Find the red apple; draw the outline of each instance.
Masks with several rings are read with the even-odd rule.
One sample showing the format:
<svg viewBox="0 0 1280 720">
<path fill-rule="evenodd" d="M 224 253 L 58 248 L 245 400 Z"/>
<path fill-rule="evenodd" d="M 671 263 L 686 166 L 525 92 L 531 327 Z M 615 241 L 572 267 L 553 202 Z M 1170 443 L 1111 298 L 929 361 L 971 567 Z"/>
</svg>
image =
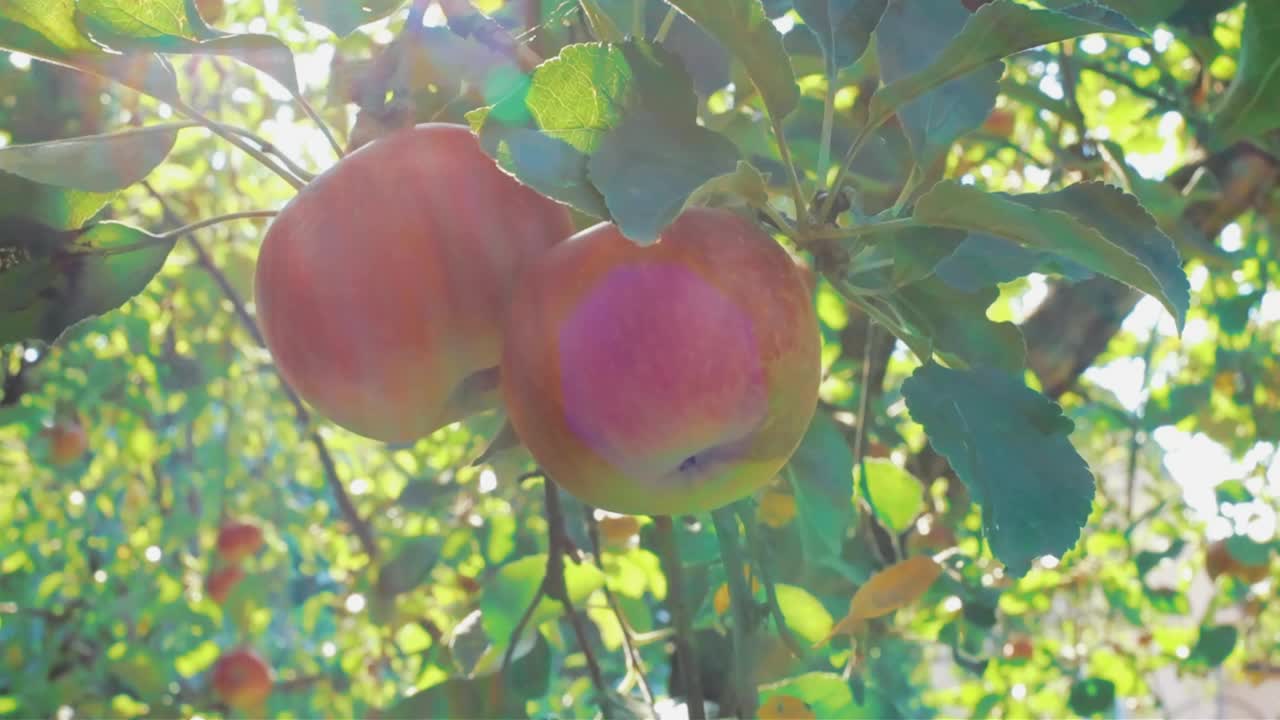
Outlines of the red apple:
<svg viewBox="0 0 1280 720">
<path fill-rule="evenodd" d="M 261 547 L 263 543 L 263 534 L 261 528 L 251 523 L 239 522 L 225 524 L 220 528 L 217 539 L 217 548 L 219 556 L 226 564 L 234 564 L 256 553 Z"/>
<path fill-rule="evenodd" d="M 89 446 L 87 433 L 81 425 L 73 420 L 55 425 L 43 431 L 50 444 L 50 462 L 56 466 L 68 466 L 80 460 L 87 451 Z"/>
<path fill-rule="evenodd" d="M 1020 634 L 1013 636 L 1005 642 L 1002 648 L 1002 656 L 1008 660 L 1023 661 L 1031 659 L 1034 654 L 1034 646 L 1030 637 L 1026 635 Z"/>
<path fill-rule="evenodd" d="M 237 566 L 229 566 L 218 570 L 209 576 L 206 585 L 207 592 L 212 599 L 220 605 L 224 603 L 234 588 L 245 576 L 243 570 Z"/>
<path fill-rule="evenodd" d="M 1212 580 L 1221 575 L 1233 577 L 1247 584 L 1255 584 L 1266 578 L 1269 573 L 1269 562 L 1256 565 L 1247 564 L 1238 559 L 1231 553 L 1225 540 L 1219 540 L 1212 543 L 1206 548 L 1205 555 L 1206 569 Z"/>
<path fill-rule="evenodd" d="M 497 377 L 503 323 L 513 280 L 522 267 L 573 232 L 568 209 L 524 186 L 501 170 L 464 126 L 427 124 L 395 132 L 355 151 L 303 189 L 272 223 L 264 240 L 255 277 L 256 306 L 266 342 L 284 379 L 323 415 L 357 433 L 387 442 L 408 442 L 498 402 Z"/>
<path fill-rule="evenodd" d="M 212 684 L 216 693 L 227 705 L 236 710 L 260 712 L 264 703 L 271 694 L 273 681 L 271 667 L 254 650 L 241 648 L 222 655 L 214 666 L 212 673 Z"/>
<path fill-rule="evenodd" d="M 583 230 L 542 257 L 517 283 L 506 330 L 501 373 L 505 405 L 514 428 L 533 456 L 557 483 L 588 504 L 624 514 L 681 514 L 713 509 L 747 495 L 771 481 L 795 450 L 815 411 L 820 374 L 820 337 L 813 305 L 801 270 L 777 243 L 750 221 L 724 210 L 692 209 L 682 214 L 651 247 L 635 245 L 610 223 Z"/>
<path fill-rule="evenodd" d="M 1016 125 L 1016 116 L 1012 110 L 998 108 L 992 110 L 982 126 L 984 132 L 1006 139 L 1012 135 Z"/>
</svg>

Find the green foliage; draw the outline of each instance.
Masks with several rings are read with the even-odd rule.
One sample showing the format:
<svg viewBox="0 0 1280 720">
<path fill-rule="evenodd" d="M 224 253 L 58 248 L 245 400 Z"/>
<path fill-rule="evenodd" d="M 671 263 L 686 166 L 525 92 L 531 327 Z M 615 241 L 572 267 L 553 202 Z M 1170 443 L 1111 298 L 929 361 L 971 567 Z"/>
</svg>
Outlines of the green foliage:
<svg viewBox="0 0 1280 720">
<path fill-rule="evenodd" d="M 1211 1 L 936 0 L 631 0 L 440 3 L 449 23 L 402 0 L 237 0 L 211 28 L 196 0 L 8 0 L 0 14 L 0 193 L 0 717 L 235 717 L 211 687 L 215 663 L 233 647 L 253 647 L 276 671 L 268 717 L 662 717 L 685 714 L 694 676 L 721 716 L 889 718 L 1161 715 L 1183 701 L 1155 677 L 1174 671 L 1189 697 L 1265 678 L 1277 666 L 1275 438 L 1280 437 L 1277 211 L 1276 3 Z M 549 513 L 531 459 L 503 435 L 501 412 L 475 416 L 410 444 L 384 446 L 342 431 L 308 409 L 276 375 L 256 327 L 252 275 L 262 228 L 243 213 L 282 207 L 306 180 L 333 165 L 330 136 L 353 148 L 407 122 L 470 122 L 485 149 L 522 182 L 573 207 L 576 228 L 611 220 L 636 242 L 651 242 L 684 207 L 711 204 L 750 214 L 812 268 L 824 346 L 820 409 L 777 480 L 722 514 L 660 520 L 608 517 L 561 493 L 562 513 Z M 267 540 L 220 602 L 213 597 L 218 527 L 234 519 L 259 524 Z M 878 595 L 886 568 L 908 561 L 942 573 L 908 602 L 872 598 L 885 613 L 845 629 L 852 598 Z M 60 460 L 60 431 L 82 426 L 87 449 Z M 692 663 L 671 653 L 676 633 L 693 641 Z"/>
</svg>

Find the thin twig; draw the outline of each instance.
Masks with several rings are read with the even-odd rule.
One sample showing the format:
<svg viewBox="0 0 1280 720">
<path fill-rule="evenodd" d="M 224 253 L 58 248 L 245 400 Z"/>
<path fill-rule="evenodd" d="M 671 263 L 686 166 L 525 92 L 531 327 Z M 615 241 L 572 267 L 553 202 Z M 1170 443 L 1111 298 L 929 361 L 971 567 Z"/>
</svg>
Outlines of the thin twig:
<svg viewBox="0 0 1280 720">
<path fill-rule="evenodd" d="M 795 163 L 780 119 L 771 118 L 773 129 L 783 164 L 787 171 L 790 188 L 793 199 L 798 227 L 802 244 L 808 241 L 809 228 L 811 224 L 808 204 L 805 201 Z M 825 213 L 819 217 L 826 217 Z"/>
<path fill-rule="evenodd" d="M 324 439 L 317 431 L 312 431 L 309 436 L 318 453 L 325 474 L 326 480 L 338 503 L 340 510 L 353 529 L 370 559 L 375 561 L 379 556 L 378 547 L 370 526 L 358 513 L 339 477 L 335 463 Z M 187 240 L 197 255 L 197 264 L 211 276 L 229 302 L 241 324 L 259 346 L 266 349 L 266 342 L 254 318 L 248 311 L 245 303 L 204 246 L 194 235 L 187 235 Z M 303 401 L 281 377 L 280 388 L 293 406 L 298 424 L 304 428 L 310 426 L 311 416 Z M 185 224 L 163 195 L 159 194 L 149 182 L 143 181 L 142 186 L 160 205 L 167 223 L 181 226 Z"/>
<path fill-rule="evenodd" d="M 172 106 L 180 112 L 195 119 L 210 129 L 210 131 L 226 140 L 252 157 L 290 184 L 296 189 L 300 190 L 305 186 L 305 182 L 285 168 L 276 163 L 267 153 L 246 143 L 239 133 L 228 131 L 222 124 L 212 120 L 187 104 L 176 100 L 171 102 Z"/>
<path fill-rule="evenodd" d="M 189 234 L 201 229 L 225 222 L 243 219 L 270 218 L 277 215 L 279 211 L 271 210 L 262 210 L 260 211 L 247 211 L 231 213 L 204 219 L 164 233 L 161 237 L 167 240 L 172 240 L 184 235 Z"/>
<path fill-rule="evenodd" d="M 543 475 L 545 508 L 549 528 L 549 549 L 547 572 L 544 578 L 544 588 L 547 595 L 561 603 L 575 633 L 578 644 L 585 656 L 589 672 L 594 686 L 602 696 L 608 691 L 598 662 L 593 653 L 582 617 L 574 607 L 568 592 L 564 571 L 564 556 L 571 547 L 566 527 L 558 489 L 550 477 Z"/>
<path fill-rule="evenodd" d="M 533 614 L 545 594 L 544 590 L 545 582 L 539 584 L 537 591 L 513 629 L 508 641 L 508 645 L 503 657 L 501 670 L 505 671 L 509 666 L 520 637 L 523 633 Z"/>
<path fill-rule="evenodd" d="M 312 105 L 307 101 L 300 91 L 295 97 L 304 112 L 318 128 L 340 160 L 345 155 L 344 151 L 341 145 L 337 140 L 328 124 L 322 119 Z"/>
<path fill-rule="evenodd" d="M 618 620 L 622 633 L 622 639 L 628 671 L 636 677 L 647 705 L 653 706 L 653 694 L 647 679 L 643 660 L 634 643 L 632 629 L 615 595 L 606 583 L 603 589 L 608 606 Z M 598 522 L 591 507 L 584 505 L 584 514 L 588 529 L 588 534 L 591 544 L 594 561 L 597 568 L 604 572 Z"/>
<path fill-rule="evenodd" d="M 677 11 L 675 7 L 671 6 L 664 17 L 661 24 L 656 33 L 654 39 L 654 44 L 660 44 L 664 43 L 671 28 L 673 26 Z"/>
<path fill-rule="evenodd" d="M 668 581 L 668 604 L 675 627 L 674 643 L 680 664 L 690 720 L 707 720 L 704 697 L 697 659 L 692 646 L 693 633 L 692 620 L 687 604 L 679 549 L 672 518 L 668 516 L 655 516 L 654 520 L 661 564 Z"/>
<path fill-rule="evenodd" d="M 517 41 L 499 24 L 491 18 L 482 14 L 467 0 L 438 0 L 438 4 L 448 19 L 450 28 L 460 36 L 472 38 L 489 48 L 503 54 L 509 54 L 514 57 L 519 67 L 526 72 L 531 71 L 542 62 L 542 58 L 526 45 Z"/>
<path fill-rule="evenodd" d="M 738 520 L 731 506 L 718 509 L 711 513 L 720 547 L 730 593 L 733 622 L 731 629 L 734 655 L 731 677 L 732 694 L 737 717 L 754 717 L 759 703 L 753 679 L 754 674 L 752 664 L 755 654 L 754 649 L 750 647 L 750 634 L 754 626 L 755 606 L 754 598 L 746 579 L 746 569 L 738 540 Z"/>
<path fill-rule="evenodd" d="M 220 122 L 206 117 L 203 122 L 195 124 L 207 127 L 212 131 L 212 126 L 216 125 L 220 129 L 240 136 L 258 145 L 261 151 L 276 158 L 285 165 L 287 169 L 299 179 L 308 182 L 314 178 L 315 174 L 303 168 L 273 143 L 245 128 Z"/>
</svg>

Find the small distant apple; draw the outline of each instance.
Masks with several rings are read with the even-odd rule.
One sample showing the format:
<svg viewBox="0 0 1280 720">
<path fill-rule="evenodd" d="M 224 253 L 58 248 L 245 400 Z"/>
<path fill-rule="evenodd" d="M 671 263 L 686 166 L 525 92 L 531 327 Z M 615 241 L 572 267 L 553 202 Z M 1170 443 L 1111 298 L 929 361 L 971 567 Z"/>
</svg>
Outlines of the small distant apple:
<svg viewBox="0 0 1280 720">
<path fill-rule="evenodd" d="M 212 673 L 212 684 L 215 692 L 222 701 L 235 710 L 260 713 L 272 690 L 273 683 L 272 670 L 269 664 L 251 649 L 241 648 L 222 655 L 214 666 Z"/>
<path fill-rule="evenodd" d="M 239 566 L 230 566 L 218 570 L 209 576 L 206 585 L 207 592 L 212 599 L 220 605 L 224 603 L 234 588 L 245 576 L 244 572 Z"/>
<path fill-rule="evenodd" d="M 89 446 L 87 431 L 77 421 L 65 421 L 43 431 L 50 444 L 50 461 L 56 466 L 64 467 L 73 464 L 81 459 L 87 451 Z"/>
<path fill-rule="evenodd" d="M 226 524 L 219 530 L 217 541 L 217 550 L 220 558 L 229 565 L 238 563 L 245 558 L 254 554 L 263 546 L 263 533 L 260 527 L 254 524 L 246 522 L 236 522 Z"/>
</svg>

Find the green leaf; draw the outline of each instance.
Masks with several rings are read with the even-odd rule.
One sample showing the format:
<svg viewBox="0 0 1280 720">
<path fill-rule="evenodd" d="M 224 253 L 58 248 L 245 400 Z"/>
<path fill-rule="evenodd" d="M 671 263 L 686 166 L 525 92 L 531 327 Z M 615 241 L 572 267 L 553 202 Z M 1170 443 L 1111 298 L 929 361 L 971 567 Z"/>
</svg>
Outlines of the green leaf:
<svg viewBox="0 0 1280 720">
<path fill-rule="evenodd" d="M 1226 544 L 1229 554 L 1238 561 L 1246 565 L 1254 566 L 1265 565 L 1269 562 L 1271 547 L 1270 543 L 1259 543 L 1246 535 L 1233 535 L 1226 539 Z"/>
<path fill-rule="evenodd" d="M 1102 32 L 1142 37 L 1144 33 L 1119 14 L 1088 1 L 1061 11 L 1036 9 L 1007 0 L 996 0 L 970 15 L 959 33 L 950 41 L 926 68 L 882 87 L 872 98 L 870 115 L 877 123 L 911 100 L 945 83 L 1017 52 L 1084 35 Z"/>
<path fill-rule="evenodd" d="M 628 237 L 641 243 L 651 243 L 685 206 L 690 196 L 708 181 L 736 170 L 737 150 L 730 140 L 696 124 L 697 101 L 688 77 L 675 56 L 660 48 L 637 41 L 616 45 L 593 43 L 566 46 L 559 55 L 537 67 L 527 87 L 496 104 L 488 113 L 470 115 L 487 150 L 526 184 L 591 214 L 604 214 L 595 199 L 597 192 L 608 214 Z M 517 127 L 530 117 L 544 137 L 531 136 Z"/>
<path fill-rule="evenodd" d="M 788 628 L 810 645 L 819 642 L 828 636 L 834 624 L 833 618 L 820 601 L 804 588 L 783 584 L 776 584 L 775 589 L 779 606 Z"/>
<path fill-rule="evenodd" d="M 1071 687 L 1068 699 L 1069 706 L 1074 713 L 1086 717 L 1097 714 L 1109 714 L 1114 708 L 1116 695 L 1115 686 L 1111 681 L 1095 677 L 1091 677 L 1076 682 Z"/>
<path fill-rule="evenodd" d="M 898 107 L 897 112 L 909 141 L 917 164 L 924 169 L 930 167 L 949 149 L 956 139 L 982 125 L 994 106 L 1004 68 L 1002 63 L 995 61 L 980 66 L 970 72 L 934 87 Z M 963 28 L 969 17 L 968 11 L 958 2 L 938 2 L 934 0 L 894 0 L 885 12 L 877 30 L 877 52 L 883 81 L 887 86 L 924 71 Z"/>
<path fill-rule="evenodd" d="M 114 49 L 126 51 L 151 51 L 164 53 L 205 54 L 233 57 L 266 73 L 295 95 L 300 93 L 292 53 L 288 46 L 274 36 L 258 34 L 232 34 L 208 27 L 186 0 L 77 0 L 77 18 L 95 39 Z"/>
<path fill-rule="evenodd" d="M 932 349 L 951 364 L 975 368 L 990 367 L 1017 373 L 1024 369 L 1026 352 L 1025 341 L 1018 326 L 1010 322 L 993 322 L 986 315 L 987 308 L 998 299 L 999 293 L 994 287 L 971 293 L 960 292 L 935 277 L 929 277 L 916 283 L 900 288 L 886 298 L 917 338 L 927 340 Z"/>
<path fill-rule="evenodd" d="M 840 560 L 845 535 L 855 526 L 856 517 L 853 511 L 853 456 L 847 442 L 833 419 L 825 413 L 819 412 L 814 417 L 803 439 L 784 471 L 793 489 L 805 558 L 820 564 L 824 561 Z"/>
<path fill-rule="evenodd" d="M 1143 27 L 1150 27 L 1166 20 L 1183 6 L 1195 5 L 1187 0 L 1105 0 L 1102 4 L 1119 13 L 1137 25 Z M 1060 9 L 1081 4 L 1081 0 L 1042 0 L 1042 4 L 1052 9 Z"/>
<path fill-rule="evenodd" d="M 1241 38 L 1241 48 L 1236 72 L 1224 98 L 1214 114 L 1213 123 L 1218 142 L 1227 145 L 1241 139 L 1260 136 L 1268 131 L 1280 127 L 1280 107 L 1275 100 L 1280 94 L 1280 43 L 1275 42 L 1280 33 L 1280 3 L 1252 0 L 1247 4 Z"/>
<path fill-rule="evenodd" d="M 118 133 L 87 136 L 62 140 L 0 148 L 0 169 L 39 183 L 87 191 L 104 193 L 121 189 L 141 180 L 166 158 L 175 143 L 178 132 L 185 125 L 158 125 Z"/>
<path fill-rule="evenodd" d="M 1135 564 L 1140 580 L 1144 578 L 1148 572 L 1163 560 L 1177 557 L 1186 545 L 1184 540 L 1179 539 L 1170 544 L 1169 548 L 1161 552 L 1149 551 L 1144 551 L 1137 554 L 1134 559 Z"/>
<path fill-rule="evenodd" d="M 487 717 L 526 718 L 526 700 L 545 694 L 551 663 L 550 647 L 544 637 L 539 633 L 530 649 L 514 658 L 507 671 L 478 677 L 455 677 L 403 699 L 380 713 L 381 718 L 478 718 Z"/>
<path fill-rule="evenodd" d="M 1185 662 L 1188 665 L 1213 668 L 1221 665 L 1233 651 L 1238 639 L 1238 629 L 1233 626 L 1219 625 L 1221 626 L 1202 626 L 1196 643 Z"/>
<path fill-rule="evenodd" d="M 989 367 L 964 372 L 929 363 L 917 369 L 901 388 L 912 418 L 923 426 L 933 448 L 946 458 L 982 509 L 984 531 L 994 552 L 1015 577 L 1025 574 L 1036 557 L 1047 554 L 1060 556 L 1074 545 L 1091 511 L 1095 489 L 1093 473 L 1067 440 L 1074 426 L 1056 403 L 1026 387 L 1018 377 Z"/>
<path fill-rule="evenodd" d="M 760 687 L 759 706 L 763 710 L 782 696 L 800 699 L 817 718 L 840 718 L 844 720 L 874 720 L 898 716 L 897 710 L 883 701 L 878 694 L 873 694 L 860 703 L 855 701 L 849 682 L 836 673 L 811 672 Z"/>
<path fill-rule="evenodd" d="M 545 554 L 525 556 L 504 566 L 485 585 L 479 602 L 484 628 L 496 647 L 505 648 L 522 615 L 537 593 L 543 581 L 547 558 Z M 566 561 L 565 578 L 571 602 L 579 606 L 592 593 L 605 585 L 605 575 L 591 563 L 576 564 Z M 564 610 L 559 603 L 544 596 L 528 621 L 526 632 L 559 615 Z"/>
<path fill-rule="evenodd" d="M 1012 195 L 986 192 L 952 181 L 941 182 L 918 200 L 914 216 L 923 224 L 989 233 L 1029 247 L 1056 253 L 1089 269 L 1124 282 L 1156 298 L 1171 312 L 1181 329 L 1189 306 L 1189 283 L 1174 245 L 1134 197 L 1115 187 L 1096 182 L 1079 183 L 1053 193 Z"/>
<path fill-rule="evenodd" d="M 363 25 L 374 22 L 394 12 L 405 4 L 406 0 L 297 0 L 297 6 L 302 15 L 307 21 L 323 25 L 340 37 L 345 37 Z"/>
<path fill-rule="evenodd" d="M 759 0 L 666 0 L 670 4 L 677 8 L 713 35 L 744 65 L 748 74 L 763 98 L 771 116 L 779 122 L 798 105 L 800 96 L 789 57 L 783 46 L 782 37 L 772 23 Z"/>
<path fill-rule="evenodd" d="M 860 289 L 875 291 L 889 290 L 922 280 L 934 273 L 940 263 L 954 254 L 964 241 L 965 234 L 961 231 L 930 227 L 914 227 L 884 235 L 853 258 L 852 270 L 848 276 L 849 282 Z"/>
<path fill-rule="evenodd" d="M 1093 272 L 1077 263 L 1051 252 L 1028 248 L 1000 237 L 981 232 L 971 232 L 952 254 L 937 264 L 936 275 L 947 284 L 957 289 L 971 292 L 1014 280 L 1032 273 L 1039 273 L 1059 276 L 1070 282 L 1079 282 L 1093 277 Z"/>
<path fill-rule="evenodd" d="M 141 291 L 162 266 L 174 244 L 173 240 L 154 236 L 140 229 L 114 222 L 106 222 L 75 230 L 61 230 L 22 217 L 10 216 L 0 220 L 0 345 L 19 340 L 38 339 L 52 342 L 68 327 L 86 318 L 114 309 Z"/>
<path fill-rule="evenodd" d="M 178 100 L 177 82 L 171 66 L 160 57 L 149 54 L 110 54 L 84 34 L 78 26 L 74 0 L 7 0 L 0 12 L 0 48 L 27 54 L 40 59 L 111 79 L 166 101 Z"/>
<path fill-rule="evenodd" d="M 859 487 L 864 489 L 877 517 L 895 534 L 901 534 L 911 527 L 924 508 L 923 486 L 920 480 L 888 459 L 873 458 L 864 460 L 863 466 L 866 470 L 865 483 L 859 478 Z"/>
<path fill-rule="evenodd" d="M 888 0 L 796 0 L 795 9 L 821 46 L 830 71 L 850 66 L 861 57 L 869 45 L 871 36 L 888 4 Z"/>
<path fill-rule="evenodd" d="M 392 559 L 381 567 L 377 583 L 377 588 L 380 595 L 389 597 L 413 590 L 426 581 L 431 570 L 439 559 L 443 542 L 440 537 L 429 536 L 410 539 L 401 545 Z"/>
</svg>

